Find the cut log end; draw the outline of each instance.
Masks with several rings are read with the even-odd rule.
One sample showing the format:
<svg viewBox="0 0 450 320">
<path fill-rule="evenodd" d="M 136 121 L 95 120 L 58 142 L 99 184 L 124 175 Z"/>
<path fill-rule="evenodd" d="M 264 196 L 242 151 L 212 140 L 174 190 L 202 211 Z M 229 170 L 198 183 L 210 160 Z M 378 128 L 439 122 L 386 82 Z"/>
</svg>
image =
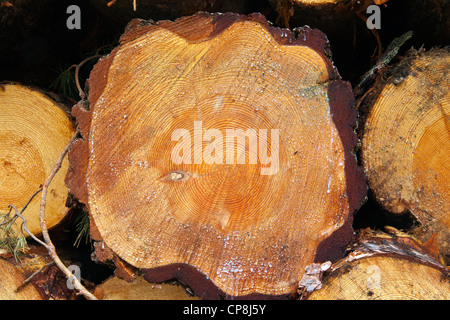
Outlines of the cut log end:
<svg viewBox="0 0 450 320">
<path fill-rule="evenodd" d="M 320 289 L 312 293 L 307 299 L 312 300 L 448 300 L 450 296 L 450 274 L 448 269 L 439 262 L 439 258 L 433 254 L 433 250 L 431 250 L 417 240 L 406 234 L 396 231 L 392 234 L 367 230 L 362 230 L 351 246 L 351 251 L 348 256 L 334 265 L 332 272 L 325 276 Z"/>
<path fill-rule="evenodd" d="M 166 280 L 176 275 L 205 298 L 206 286 L 194 285 L 200 275 L 226 296 L 270 295 L 278 296 L 292 293 L 305 267 L 319 257 L 339 256 L 352 235 L 351 217 L 365 195 L 365 182 L 351 151 L 357 142 L 353 130 L 356 120 L 350 86 L 341 80 L 325 53 L 326 37 L 316 30 L 305 30 L 305 37 L 297 38 L 290 30 L 271 27 L 260 15 L 200 14 L 172 21 L 150 24 L 133 22 L 122 37 L 120 46 L 96 65 L 90 77 L 90 112 L 78 120 L 90 135 L 71 152 L 85 155 L 71 158 L 86 176 L 84 183 L 74 179 L 66 179 L 70 189 L 78 190 L 89 206 L 91 218 L 104 244 L 127 263 L 146 270 L 146 279 Z"/>
<path fill-rule="evenodd" d="M 16 290 L 22 286 L 26 278 L 18 269 L 11 264 L 1 258 L 0 259 L 0 300 L 43 300 L 43 297 L 37 288 L 32 285 L 29 285 L 20 290 Z"/>
<path fill-rule="evenodd" d="M 450 169 L 448 155 L 450 151 L 450 95 L 448 89 L 450 82 L 450 76 L 448 70 L 450 66 L 450 54 L 448 49 L 434 49 L 428 52 L 411 51 L 408 57 L 394 68 L 390 77 L 380 85 L 379 92 L 369 105 L 362 141 L 362 158 L 369 184 L 377 200 L 389 211 L 396 213 L 403 213 L 409 210 L 422 223 L 425 233 L 429 238 L 432 233 L 437 233 L 443 250 L 446 254 L 450 254 L 450 184 Z"/>
<path fill-rule="evenodd" d="M 74 128 L 67 114 L 67 107 L 56 102 L 44 93 L 38 90 L 16 84 L 9 83 L 0 85 L 0 212 L 9 212 L 8 205 L 14 205 L 19 211 L 25 206 L 33 194 L 40 189 L 51 171 L 60 154 L 74 133 Z M 68 163 L 66 159 L 50 187 L 47 200 L 46 220 L 48 229 L 61 221 L 67 211 L 65 205 L 67 198 L 68 190 L 64 183 L 65 173 L 68 167 Z M 40 198 L 35 197 L 24 213 L 28 228 L 33 233 L 40 233 L 39 214 Z M 15 230 L 19 232 L 22 221 L 18 219 Z"/>
<path fill-rule="evenodd" d="M 105 300 L 198 300 L 198 298 L 189 293 L 184 287 L 179 284 L 161 283 L 149 283 L 142 277 L 137 278 L 131 283 L 125 281 L 115 277 L 114 277 L 107 280 L 100 285 L 96 287 L 94 294 L 100 299 Z"/>
</svg>

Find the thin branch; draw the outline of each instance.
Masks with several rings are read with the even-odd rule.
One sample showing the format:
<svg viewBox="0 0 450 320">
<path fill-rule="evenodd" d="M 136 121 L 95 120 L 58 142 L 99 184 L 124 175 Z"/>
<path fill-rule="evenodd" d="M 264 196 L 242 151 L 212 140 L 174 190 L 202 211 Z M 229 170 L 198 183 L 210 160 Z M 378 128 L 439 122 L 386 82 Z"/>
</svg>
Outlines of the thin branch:
<svg viewBox="0 0 450 320">
<path fill-rule="evenodd" d="M 47 245 L 47 244 L 43 242 L 39 239 L 32 233 L 31 233 L 27 227 L 27 223 L 25 218 L 22 214 L 18 212 L 17 208 L 13 205 L 9 205 L 9 207 L 14 209 L 15 211 L 15 216 L 20 217 L 23 221 L 22 228 L 29 234 L 31 238 L 43 246 L 48 250 L 50 249 Z M 23 212 L 23 211 L 24 210 L 20 211 Z"/>
<path fill-rule="evenodd" d="M 65 157 L 74 141 L 79 137 L 79 130 L 72 137 L 62 152 L 54 166 L 49 176 L 44 183 L 41 189 L 34 194 L 25 207 L 19 212 L 14 205 L 10 205 L 9 207 L 15 210 L 15 216 L 20 217 L 23 221 L 23 229 L 37 242 L 46 248 L 53 261 L 64 274 L 67 278 L 71 280 L 75 289 L 87 299 L 92 300 L 97 300 L 97 298 L 88 291 L 64 264 L 56 253 L 56 250 L 50 238 L 46 224 L 45 217 L 46 199 L 49 186 L 54 177 L 60 168 Z M 39 218 L 42 235 L 44 239 L 44 243 L 28 230 L 25 217 L 22 214 L 24 210 L 33 197 L 40 192 L 42 192 L 40 207 Z"/>
<path fill-rule="evenodd" d="M 70 68 L 75 67 L 75 80 L 77 88 L 79 92 L 79 95 L 82 101 L 86 99 L 86 95 L 81 87 L 79 79 L 79 75 L 80 69 L 84 64 L 93 59 L 97 58 L 101 58 L 103 56 L 98 53 L 100 49 L 98 49 L 95 55 L 88 57 L 78 64 L 76 65 L 70 66 L 72 67 Z"/>
<path fill-rule="evenodd" d="M 97 298 L 88 291 L 73 274 L 64 264 L 60 259 L 56 252 L 55 246 L 53 244 L 50 238 L 46 224 L 45 217 L 46 199 L 48 188 L 52 180 L 60 168 L 64 159 L 70 148 L 72 144 L 79 136 L 79 130 L 73 136 L 67 145 L 62 152 L 59 158 L 53 168 L 49 176 L 44 183 L 42 189 L 42 193 L 40 207 L 40 212 L 39 217 L 42 234 L 49 254 L 60 270 L 64 273 L 67 278 L 72 280 L 73 285 L 76 290 L 86 298 L 90 300 L 97 300 Z"/>
<path fill-rule="evenodd" d="M 370 29 L 371 32 L 374 36 L 376 40 L 377 44 L 376 50 L 377 52 L 377 59 L 381 59 L 380 58 L 382 54 L 382 45 L 381 40 L 379 36 L 378 32 L 376 28 L 372 28 L 374 29 Z M 367 23 L 368 18 L 361 14 L 361 11 L 357 11 L 356 13 L 355 11 L 356 16 L 360 18 L 366 25 Z"/>
<path fill-rule="evenodd" d="M 41 192 L 42 190 L 42 188 L 41 188 L 35 192 L 30 198 L 23 208 L 21 209 L 20 213 L 21 215 L 28 206 L 37 194 Z"/>
<path fill-rule="evenodd" d="M 20 211 L 12 204 L 8 205 L 9 212 L 2 217 L 4 221 L 0 223 L 1 232 L 3 233 L 4 237 L 4 243 L 2 240 L 2 246 L 5 246 L 14 256 L 16 260 L 20 260 L 17 254 L 18 251 L 26 252 L 27 243 L 24 234 L 24 227 L 28 234 L 29 232 L 27 228 L 25 219 L 22 214 L 34 198 L 41 190 L 41 188 L 30 197 L 28 201 Z M 16 236 L 15 232 L 13 231 L 13 227 L 16 221 L 20 217 L 23 221 L 20 227 L 22 236 Z M 10 216 L 13 209 L 14 211 L 14 215 Z M 37 242 L 40 240 L 36 238 Z"/>
<path fill-rule="evenodd" d="M 52 244 L 51 240 L 49 236 L 47 226 L 46 227 L 45 215 L 46 199 L 49 185 L 60 168 L 62 164 L 63 160 L 68 152 L 74 140 L 78 138 L 79 134 L 78 130 L 73 136 L 60 155 L 51 172 L 49 176 L 44 183 L 42 187 L 42 191 L 40 207 L 40 212 L 39 219 L 42 232 L 44 239 L 47 244 Z"/>
<path fill-rule="evenodd" d="M 22 218 L 23 222 L 22 227 L 25 226 L 26 229 L 26 223 L 25 219 L 22 215 L 25 210 L 37 194 L 42 191 L 42 187 L 41 189 L 37 190 L 29 199 L 28 201 L 20 211 L 19 213 L 17 209 L 14 205 L 11 204 L 7 206 L 10 208 L 8 215 L 10 215 L 12 209 L 14 209 L 15 213 L 13 217 L 12 217 L 8 220 L 0 224 L 0 226 L 1 226 L 7 223 L 12 222 L 18 217 Z M 27 232 L 29 233 L 28 229 Z"/>
<path fill-rule="evenodd" d="M 0 227 L 6 224 L 11 223 L 17 218 L 14 216 L 10 217 L 10 214 L 11 216 L 11 211 L 13 208 L 12 206 L 8 206 L 9 208 L 9 212 L 6 214 L 5 215 L 5 219 L 6 219 L 5 221 L 1 223 L 0 222 Z M 6 217 L 7 217 L 8 217 L 10 218 L 7 218 L 7 220 Z"/>
<path fill-rule="evenodd" d="M 12 208 L 13 209 L 15 210 L 15 214 L 4 222 L 0 223 L 0 227 L 4 225 L 9 223 L 13 223 L 16 218 L 17 220 L 17 217 L 22 217 L 20 218 L 24 219 L 21 215 L 31 202 L 36 195 L 43 190 L 41 189 L 40 189 L 34 193 L 30 198 L 23 208 L 21 209 L 20 214 L 17 209 L 13 204 L 8 205 L 9 209 L 9 211 L 7 215 L 9 217 L 11 213 Z"/>
</svg>

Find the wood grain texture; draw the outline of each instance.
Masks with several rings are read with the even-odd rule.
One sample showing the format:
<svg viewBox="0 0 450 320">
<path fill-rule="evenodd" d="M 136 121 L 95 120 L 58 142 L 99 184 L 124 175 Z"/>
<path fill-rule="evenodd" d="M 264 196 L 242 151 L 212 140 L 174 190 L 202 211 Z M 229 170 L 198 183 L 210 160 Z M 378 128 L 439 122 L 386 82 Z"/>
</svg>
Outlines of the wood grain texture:
<svg viewBox="0 0 450 320">
<path fill-rule="evenodd" d="M 74 133 L 74 128 L 68 116 L 68 107 L 55 101 L 47 94 L 39 90 L 17 84 L 8 83 L 0 86 L 0 211 L 4 213 L 9 211 L 8 205 L 12 204 L 20 211 L 35 192 L 39 190 L 51 171 L 60 154 Z M 65 174 L 68 167 L 68 161 L 66 158 L 50 187 L 47 201 L 46 220 L 48 229 L 60 222 L 67 212 L 65 205 L 68 194 L 68 190 L 64 183 Z M 31 232 L 36 234 L 40 233 L 39 216 L 40 197 L 35 197 L 24 213 L 28 228 Z M 22 222 L 20 218 L 16 223 L 16 231 L 18 231 Z"/>
<path fill-rule="evenodd" d="M 312 294 L 309 300 L 448 300 L 450 297 L 450 281 L 448 277 L 444 276 L 441 271 L 432 267 L 405 259 L 401 259 L 383 256 L 384 257 L 372 257 L 357 261 L 336 272 L 332 275 L 324 280 L 322 288 Z M 374 282 L 379 280 L 379 284 Z"/>
<path fill-rule="evenodd" d="M 37 289 L 32 285 L 28 285 L 16 293 L 16 289 L 21 286 L 25 279 L 26 279 L 24 275 L 11 264 L 0 258 L 0 300 L 41 300 L 43 299 L 41 295 Z"/>
<path fill-rule="evenodd" d="M 100 285 L 96 287 L 95 293 L 99 299 L 106 300 L 198 300 L 198 297 L 189 295 L 181 285 L 164 283 L 160 284 L 149 284 L 142 276 L 137 278 L 131 283 L 127 282 L 121 279 L 114 277 L 107 280 Z"/>
<path fill-rule="evenodd" d="M 149 281 L 163 281 L 176 276 L 204 297 L 258 295 L 285 296 L 292 293 L 305 267 L 315 259 L 338 259 L 352 235 L 352 214 L 359 206 L 366 193 L 365 181 L 351 152 L 357 141 L 353 130 L 356 120 L 351 89 L 348 83 L 342 81 L 327 56 L 326 39 L 320 31 L 307 29 L 300 39 L 287 29 L 272 28 L 261 15 L 202 14 L 153 24 L 140 20 L 132 21 L 121 39 L 121 45 L 96 65 L 90 77 L 89 111 L 80 106 L 75 110 L 84 116 L 78 122 L 90 121 L 85 137 L 89 145 L 70 152 L 84 154 L 90 161 L 79 170 L 86 172 L 86 184 L 66 178 L 71 190 L 78 190 L 78 198 L 86 200 L 100 241 L 127 263 L 144 270 Z M 197 162 L 198 150 L 194 147 L 185 154 L 192 156 L 192 163 L 174 164 L 173 151 L 176 141 L 171 137 L 175 130 L 180 129 L 198 140 L 196 125 L 201 121 L 203 134 L 212 128 L 221 132 L 225 143 L 227 129 L 279 131 L 279 147 L 272 163 L 251 163 L 250 157 L 256 155 L 255 143 L 237 145 L 231 152 L 224 149 L 222 159 L 214 158 L 218 151 L 205 140 L 200 142 L 204 160 Z M 272 134 L 267 145 L 269 149 L 277 143 Z M 205 160 L 205 155 L 213 157 L 215 162 Z"/>
<path fill-rule="evenodd" d="M 378 92 L 367 106 L 367 113 L 362 141 L 362 159 L 369 185 L 379 203 L 388 211 L 399 214 L 409 211 L 421 222 L 426 236 L 430 237 L 432 233 L 437 233 L 444 254 L 450 254 L 450 156 L 450 95 L 448 90 L 450 83 L 450 55 L 448 49 L 435 49 L 428 52 L 414 51 L 393 70 L 391 76 L 379 86 Z"/>
<path fill-rule="evenodd" d="M 389 227 L 389 233 L 366 229 L 359 232 L 349 248 L 350 251 L 346 257 L 333 266 L 333 271 L 324 277 L 322 288 L 312 293 L 309 299 L 314 300 L 448 300 L 450 296 L 450 270 L 441 263 L 441 258 L 436 254 L 437 244 L 430 242 L 423 244 L 412 236 Z"/>
</svg>

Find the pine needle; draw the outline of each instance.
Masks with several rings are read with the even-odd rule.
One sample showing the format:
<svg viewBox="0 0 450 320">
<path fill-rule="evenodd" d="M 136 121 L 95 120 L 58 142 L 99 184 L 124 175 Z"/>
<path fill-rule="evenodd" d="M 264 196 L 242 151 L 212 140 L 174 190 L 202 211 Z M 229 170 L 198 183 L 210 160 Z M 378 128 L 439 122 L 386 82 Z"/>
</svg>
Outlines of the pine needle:
<svg viewBox="0 0 450 320">
<path fill-rule="evenodd" d="M 11 209 L 8 213 L 4 214 L 0 214 L 0 248 L 5 250 L 13 255 L 16 261 L 20 261 L 20 255 L 24 253 L 28 250 L 27 242 L 26 238 L 22 233 L 19 237 L 13 229 L 17 216 L 10 217 Z"/>
<path fill-rule="evenodd" d="M 16 261 L 20 261 L 20 254 L 25 253 L 28 249 L 27 241 L 22 228 L 26 228 L 25 221 L 22 222 L 21 227 L 21 235 L 17 235 L 13 228 L 18 217 L 23 218 L 22 214 L 37 194 L 41 192 L 42 189 L 39 189 L 30 197 L 28 201 L 23 207 L 20 212 L 17 209 L 14 205 L 9 205 L 9 213 L 0 213 L 0 249 L 2 249 L 13 254 Z M 14 213 L 11 217 L 12 210 L 14 210 Z"/>
<path fill-rule="evenodd" d="M 76 99 L 78 98 L 78 92 L 75 80 L 75 70 L 73 67 L 64 70 L 60 70 L 59 74 L 57 78 L 50 86 L 51 89 L 56 91 L 64 96 L 69 97 Z"/>
<path fill-rule="evenodd" d="M 75 223 L 76 225 L 76 230 L 78 234 L 74 243 L 74 246 L 78 247 L 80 244 L 83 238 L 85 239 L 85 245 L 86 243 L 87 245 L 90 240 L 90 223 L 88 214 L 84 212 L 82 212 L 76 219 Z"/>
</svg>

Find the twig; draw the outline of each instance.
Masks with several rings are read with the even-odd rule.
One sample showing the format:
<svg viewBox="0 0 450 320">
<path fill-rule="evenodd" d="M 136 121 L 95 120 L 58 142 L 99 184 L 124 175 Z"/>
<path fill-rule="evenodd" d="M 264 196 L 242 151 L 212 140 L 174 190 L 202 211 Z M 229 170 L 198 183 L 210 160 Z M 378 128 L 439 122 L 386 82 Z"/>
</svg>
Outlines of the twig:
<svg viewBox="0 0 450 320">
<path fill-rule="evenodd" d="M 21 215 L 31 202 L 38 193 L 42 191 L 42 189 L 39 189 L 32 195 L 28 201 L 21 210 L 19 214 L 17 208 L 13 205 L 9 205 L 10 210 L 8 214 L 8 216 L 11 212 L 11 208 L 15 210 L 15 215 L 11 217 L 11 218 L 4 222 L 0 223 L 0 226 L 11 222 L 17 218 L 17 217 L 21 217 L 23 220 L 23 216 L 22 218 Z"/>
<path fill-rule="evenodd" d="M 381 40 L 379 36 L 378 32 L 376 28 L 372 28 L 374 29 L 370 29 L 371 32 L 374 36 L 376 40 L 377 44 L 377 49 L 376 47 L 378 59 L 381 57 L 382 53 L 382 45 Z M 362 15 L 361 11 L 358 11 L 354 13 L 358 16 L 366 25 L 367 23 L 368 18 L 363 15 Z"/>
<path fill-rule="evenodd" d="M 9 207 L 14 209 L 15 211 L 15 216 L 20 217 L 23 221 L 22 226 L 23 230 L 24 230 L 29 234 L 31 238 L 43 246 L 48 250 L 49 250 L 49 248 L 46 243 L 43 242 L 39 239 L 32 233 L 31 233 L 27 227 L 27 223 L 25 217 L 21 214 L 23 211 L 22 209 L 20 213 L 19 213 L 17 209 L 14 205 L 9 205 Z M 40 192 L 42 190 L 41 188 Z"/>
<path fill-rule="evenodd" d="M 88 291 L 65 265 L 60 259 L 56 252 L 56 250 L 50 238 L 46 224 L 45 218 L 46 198 L 49 186 L 53 178 L 60 168 L 64 159 L 72 144 L 79 136 L 79 130 L 72 137 L 62 152 L 54 166 L 49 176 L 44 183 L 41 190 L 35 193 L 33 197 L 39 192 L 42 192 L 39 217 L 40 225 L 44 242 L 39 239 L 28 230 L 25 217 L 21 214 L 24 209 L 19 213 L 17 209 L 12 204 L 9 208 L 14 208 L 16 216 L 20 217 L 23 221 L 23 229 L 37 242 L 46 248 L 53 261 L 69 280 L 70 278 L 74 287 L 74 288 L 87 299 L 92 300 L 97 300 L 97 298 Z"/>
<path fill-rule="evenodd" d="M 75 67 L 75 81 L 81 100 L 85 100 L 86 99 L 86 95 L 81 87 L 79 79 L 79 75 L 80 69 L 84 64 L 93 59 L 97 58 L 101 58 L 103 56 L 98 53 L 101 48 L 99 48 L 96 53 L 95 55 L 88 57 L 78 64 L 76 65 L 72 65 L 69 69 L 73 67 Z"/>
<path fill-rule="evenodd" d="M 40 213 L 39 217 L 42 234 L 48 251 L 50 256 L 59 268 L 65 275 L 67 278 L 72 280 L 73 285 L 76 290 L 86 298 L 90 300 L 97 300 L 97 298 L 87 290 L 73 274 L 63 263 L 60 259 L 56 252 L 55 247 L 52 242 L 50 238 L 46 224 L 45 217 L 46 199 L 48 188 L 53 178 L 56 174 L 60 168 L 63 161 L 73 142 L 77 139 L 79 135 L 79 130 L 73 136 L 67 145 L 62 152 L 59 158 L 53 168 L 49 176 L 43 185 L 42 190 L 42 194 L 40 206 Z"/>
<path fill-rule="evenodd" d="M 14 256 L 17 262 L 20 259 L 17 254 L 17 251 L 21 251 L 25 252 L 27 247 L 26 240 L 24 234 L 24 222 L 27 230 L 26 223 L 22 214 L 34 198 L 41 190 L 41 189 L 35 192 L 21 210 L 20 213 L 14 205 L 8 205 L 10 211 L 2 218 L 4 221 L 0 223 L 1 232 L 4 234 L 4 244 L 2 240 L 2 246 L 5 246 Z M 22 236 L 17 237 L 12 229 L 18 217 L 22 218 L 23 222 L 21 226 L 21 232 Z M 13 209 L 14 211 L 14 215 L 10 216 Z"/>
<path fill-rule="evenodd" d="M 107 4 L 108 7 L 112 6 L 117 0 L 112 0 L 111 2 L 110 0 Z M 136 5 L 136 0 L 133 0 L 133 11 L 136 11 L 137 3 Z"/>
</svg>

